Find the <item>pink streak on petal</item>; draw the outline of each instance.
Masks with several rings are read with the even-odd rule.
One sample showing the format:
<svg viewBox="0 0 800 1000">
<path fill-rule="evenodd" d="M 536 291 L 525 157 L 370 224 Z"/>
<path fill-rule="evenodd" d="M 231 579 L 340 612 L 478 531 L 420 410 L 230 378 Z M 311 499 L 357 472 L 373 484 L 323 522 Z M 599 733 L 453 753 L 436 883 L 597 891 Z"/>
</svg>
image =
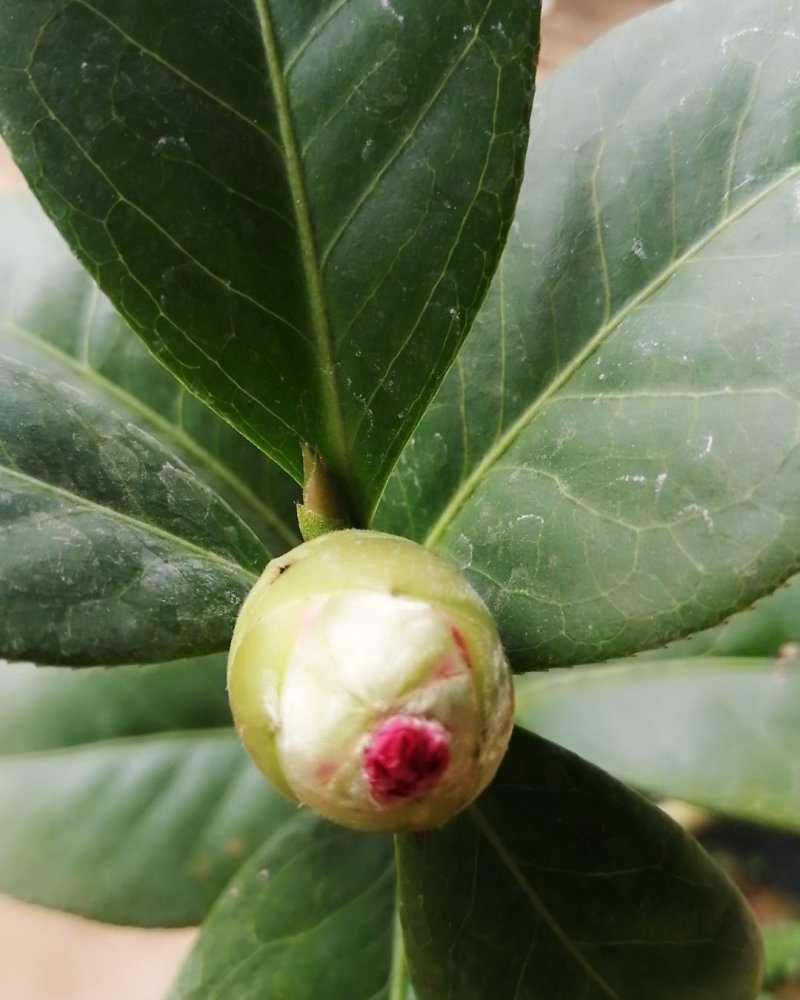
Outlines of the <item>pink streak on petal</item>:
<svg viewBox="0 0 800 1000">
<path fill-rule="evenodd" d="M 449 678 L 463 673 L 463 663 L 457 662 L 454 656 L 448 655 L 444 655 L 437 664 L 433 676 L 437 680 L 445 680 Z"/>
<path fill-rule="evenodd" d="M 459 649 L 465 664 L 469 670 L 472 668 L 466 643 L 462 634 L 456 626 L 451 625 L 450 629 L 453 640 Z"/>
<path fill-rule="evenodd" d="M 313 599 L 306 602 L 306 606 L 301 617 L 298 627 L 298 639 L 304 637 L 310 630 L 319 616 L 324 602 L 322 599 Z"/>
<path fill-rule="evenodd" d="M 328 782 L 337 770 L 339 765 L 337 761 L 325 759 L 318 762 L 315 768 L 315 776 L 318 781 L 324 784 Z"/>
<path fill-rule="evenodd" d="M 397 715 L 384 720 L 374 731 L 364 752 L 363 765 L 372 796 L 379 803 L 390 804 L 422 794 L 436 785 L 449 764 L 450 733 L 438 722 L 409 715 Z"/>
</svg>

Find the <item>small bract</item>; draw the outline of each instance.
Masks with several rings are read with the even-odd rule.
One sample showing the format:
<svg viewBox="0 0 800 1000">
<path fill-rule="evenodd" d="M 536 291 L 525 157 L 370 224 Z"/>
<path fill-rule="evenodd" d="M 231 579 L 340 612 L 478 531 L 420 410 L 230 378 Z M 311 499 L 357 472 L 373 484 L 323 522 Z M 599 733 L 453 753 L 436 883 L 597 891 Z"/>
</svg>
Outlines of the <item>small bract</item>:
<svg viewBox="0 0 800 1000">
<path fill-rule="evenodd" d="M 476 592 L 446 561 L 411 541 L 377 532 L 345 530 L 324 535 L 271 562 L 245 601 L 234 632 L 228 663 L 228 688 L 234 720 L 247 751 L 277 789 L 334 821 L 356 829 L 407 831 L 440 826 L 472 801 L 492 779 L 507 747 L 513 720 L 513 689 L 510 671 L 492 617 Z"/>
</svg>

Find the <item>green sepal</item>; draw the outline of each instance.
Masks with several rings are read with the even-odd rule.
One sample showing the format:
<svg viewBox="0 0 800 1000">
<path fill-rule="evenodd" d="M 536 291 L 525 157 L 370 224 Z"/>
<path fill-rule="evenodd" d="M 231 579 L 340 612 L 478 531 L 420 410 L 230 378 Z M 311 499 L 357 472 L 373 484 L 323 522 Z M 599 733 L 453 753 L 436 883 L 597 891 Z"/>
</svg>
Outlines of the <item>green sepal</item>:
<svg viewBox="0 0 800 1000">
<path fill-rule="evenodd" d="M 333 478 L 324 464 L 318 451 L 305 443 L 301 445 L 303 460 L 303 502 L 297 504 L 297 518 L 302 538 L 307 542 L 332 531 L 341 530 L 351 526 L 351 521 L 348 515 L 347 509 Z"/>
</svg>

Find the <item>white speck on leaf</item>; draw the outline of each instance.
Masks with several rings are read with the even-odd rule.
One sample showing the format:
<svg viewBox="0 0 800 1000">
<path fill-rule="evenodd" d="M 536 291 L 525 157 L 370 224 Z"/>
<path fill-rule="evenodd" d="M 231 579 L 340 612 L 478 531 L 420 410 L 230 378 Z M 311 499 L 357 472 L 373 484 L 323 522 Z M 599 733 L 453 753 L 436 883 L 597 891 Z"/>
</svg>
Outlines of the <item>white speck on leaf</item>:
<svg viewBox="0 0 800 1000">
<path fill-rule="evenodd" d="M 452 557 L 461 571 L 466 570 L 471 566 L 473 559 L 473 545 L 463 533 L 458 537 L 451 553 Z"/>
<path fill-rule="evenodd" d="M 762 29 L 756 26 L 743 29 L 730 35 L 723 37 L 721 41 L 721 48 L 727 55 L 728 49 L 732 43 L 747 35 L 756 35 L 761 33 Z"/>
<path fill-rule="evenodd" d="M 529 525 L 531 523 L 540 529 L 544 526 L 545 522 L 544 517 L 538 514 L 525 514 L 516 517 L 514 520 L 514 524 L 519 525 Z M 537 533 L 541 535 L 541 530 Z"/>
<path fill-rule="evenodd" d="M 381 8 L 389 12 L 400 24 L 404 24 L 404 16 L 395 11 L 391 5 L 390 0 L 379 0 Z"/>
<path fill-rule="evenodd" d="M 744 176 L 742 180 L 732 188 L 732 193 L 737 191 L 751 183 L 754 179 L 754 175 L 748 172 Z"/>
<path fill-rule="evenodd" d="M 531 577 L 527 569 L 521 565 L 513 568 L 508 578 L 507 587 L 508 591 L 512 593 L 516 592 L 524 594 L 530 590 L 532 582 Z"/>
<path fill-rule="evenodd" d="M 679 517 L 694 517 L 698 515 L 702 518 L 709 533 L 714 532 L 714 521 L 708 509 L 696 503 L 691 503 L 682 508 L 679 513 Z"/>
<path fill-rule="evenodd" d="M 80 63 L 81 78 L 84 83 L 91 82 L 103 76 L 109 69 L 108 65 L 104 63 L 94 63 L 85 60 Z"/>
<path fill-rule="evenodd" d="M 190 152 L 190 146 L 184 135 L 172 137 L 168 136 L 162 136 L 157 141 L 154 148 L 155 152 L 160 153 L 170 150 L 178 150 L 184 152 Z"/>
</svg>

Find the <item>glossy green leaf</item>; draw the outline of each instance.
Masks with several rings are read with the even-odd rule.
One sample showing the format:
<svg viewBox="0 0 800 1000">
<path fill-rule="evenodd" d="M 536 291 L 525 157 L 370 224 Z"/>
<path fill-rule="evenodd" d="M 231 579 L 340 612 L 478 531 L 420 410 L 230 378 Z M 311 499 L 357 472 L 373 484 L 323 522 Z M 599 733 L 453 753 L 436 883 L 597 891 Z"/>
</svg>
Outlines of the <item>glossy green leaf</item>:
<svg viewBox="0 0 800 1000">
<path fill-rule="evenodd" d="M 186 925 L 200 922 L 229 879 L 265 837 L 295 816 L 296 807 L 271 792 L 242 749 L 229 723 L 222 656 L 203 660 L 141 668 L 71 672 L 7 664 L 0 677 L 0 890 L 30 901 L 111 922 L 149 926 Z"/>
<path fill-rule="evenodd" d="M 797 761 L 800 756 L 800 674 L 796 660 L 713 659 L 637 662 L 520 678 L 517 687 L 517 722 L 575 751 L 624 780 L 658 795 L 674 797 L 742 818 L 800 830 L 800 787 L 797 780 Z"/>
<path fill-rule="evenodd" d="M 775 588 L 800 567 L 800 287 L 797 276 L 800 257 L 800 7 L 780 0 L 700 0 L 666 6 L 606 37 L 548 80 L 538 94 L 523 192 L 502 262 L 473 332 L 400 462 L 377 525 L 423 540 L 455 559 L 486 598 L 497 619 L 516 669 L 525 670 L 623 656 L 709 626 Z"/>
<path fill-rule="evenodd" d="M 188 392 L 153 358 L 122 321 L 63 242 L 32 196 L 0 196 L 0 366 L 3 356 L 25 362 L 51 378 L 73 385 L 154 435 L 218 492 L 261 538 L 269 553 L 278 555 L 298 542 L 292 501 L 300 496 L 296 485 L 279 468 Z"/>
<path fill-rule="evenodd" d="M 760 972 L 760 948 L 754 922 L 741 897 L 694 840 L 653 805 L 575 755 L 518 730 L 495 782 L 474 807 L 442 830 L 399 839 L 397 861 L 408 958 L 419 1000 L 483 1000 L 491 996 L 532 1000 L 718 1000 L 754 1000 Z"/>
<path fill-rule="evenodd" d="M 30 659 L 40 663 L 85 665 L 151 661 L 226 649 L 238 607 L 267 557 L 256 537 L 221 499 L 158 441 L 131 423 L 127 415 L 70 383 L 48 377 L 32 367 L 6 358 L 0 366 L 0 655 L 12 660 Z"/>
<path fill-rule="evenodd" d="M 642 655 L 647 659 L 678 659 L 691 656 L 778 656 L 782 649 L 788 649 L 793 643 L 800 643 L 800 576 L 794 576 L 787 584 L 746 610 L 734 615 L 720 625 L 675 642 L 666 647 Z"/>
<path fill-rule="evenodd" d="M 356 834 L 330 825 L 306 811 L 268 839 L 232 882 L 205 922 L 198 941 L 178 979 L 170 1000 L 261 1000 L 265 997 L 282 997 L 303 1000 L 404 1000 L 404 992 L 388 992 L 392 974 L 393 919 L 395 890 L 391 839 L 387 836 Z"/>
<path fill-rule="evenodd" d="M 36 193 L 98 282 L 151 348 L 181 379 L 297 477 L 300 473 L 300 440 L 316 445 L 346 491 L 356 521 L 365 522 L 398 453 L 450 363 L 488 285 L 513 211 L 524 159 L 538 29 L 538 5 L 514 0 L 479 0 L 447 5 L 434 0 L 234 0 L 226 4 L 112 0 L 4 0 L 0 5 L 0 120 L 6 140 Z"/>
</svg>

